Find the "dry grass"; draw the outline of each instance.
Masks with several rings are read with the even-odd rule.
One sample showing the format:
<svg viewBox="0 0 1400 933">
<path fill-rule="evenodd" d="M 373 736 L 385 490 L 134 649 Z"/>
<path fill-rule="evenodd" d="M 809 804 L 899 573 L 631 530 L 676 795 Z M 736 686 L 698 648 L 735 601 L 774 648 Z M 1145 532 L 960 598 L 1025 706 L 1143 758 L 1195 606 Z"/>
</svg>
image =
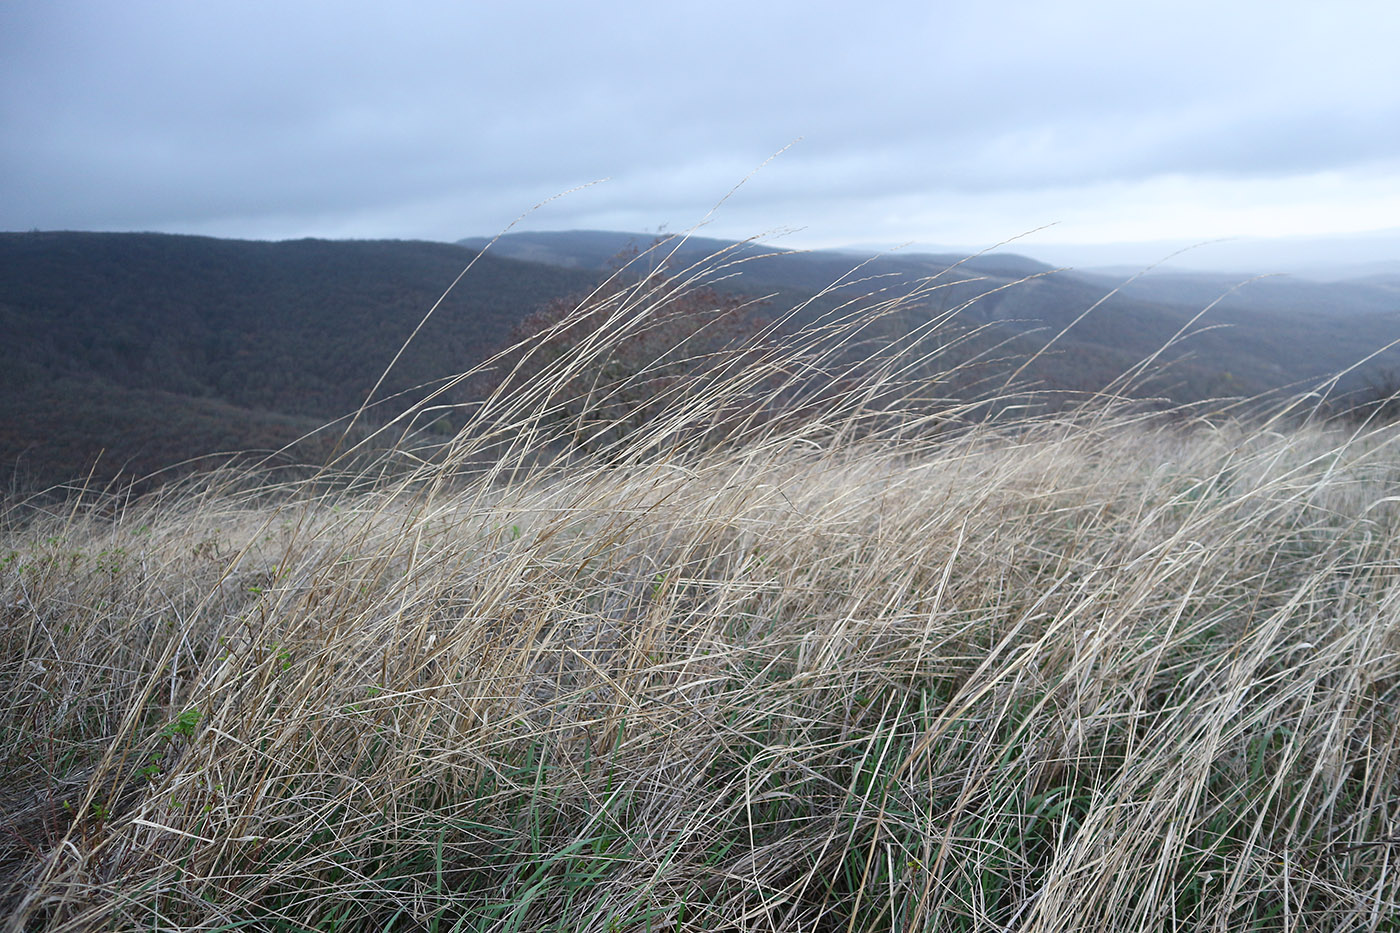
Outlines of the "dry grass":
<svg viewBox="0 0 1400 933">
<path fill-rule="evenodd" d="M 1400 692 L 1400 457 L 1394 431 L 1173 420 L 1095 410 L 937 432 L 956 412 L 872 413 L 869 386 L 835 378 L 800 420 L 755 415 L 802 393 L 738 367 L 677 393 L 666 423 L 626 434 L 600 457 L 547 456 L 583 425 L 550 425 L 548 387 L 496 397 L 450 450 L 418 465 L 244 493 L 215 481 L 116 509 L 78 507 L 12 524 L 1 547 L 0 898 L 10 930 L 1174 930 L 1395 929 L 1400 909 L 1400 765 L 1396 731 Z M 765 357 L 766 375 L 816 371 L 829 334 Z M 899 365 L 882 366 L 876 393 L 898 387 Z M 564 386 L 577 369 L 542 376 Z"/>
</svg>

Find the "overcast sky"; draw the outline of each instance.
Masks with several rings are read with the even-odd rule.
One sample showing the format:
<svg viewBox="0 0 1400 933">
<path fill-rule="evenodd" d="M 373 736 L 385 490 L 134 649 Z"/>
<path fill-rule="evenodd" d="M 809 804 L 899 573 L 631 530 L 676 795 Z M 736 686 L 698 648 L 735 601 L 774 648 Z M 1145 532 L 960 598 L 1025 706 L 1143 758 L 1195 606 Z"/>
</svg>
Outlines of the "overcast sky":
<svg viewBox="0 0 1400 933">
<path fill-rule="evenodd" d="M 1392 0 L 1106 0 L 630 3 L 318 2 L 231 0 L 3 0 L 0 16 L 0 229 L 160 230 L 248 238 L 385 237 L 447 240 L 499 231 L 538 202 L 599 178 L 530 214 L 520 229 L 687 230 L 742 180 L 743 184 L 709 219 L 705 235 L 741 237 L 791 229 L 778 243 L 796 246 L 931 244 L 982 247 L 1051 223 L 1014 248 L 1051 259 L 1058 243 L 1145 243 L 1150 250 L 1223 237 L 1355 234 L 1400 228 L 1400 4 Z"/>
</svg>

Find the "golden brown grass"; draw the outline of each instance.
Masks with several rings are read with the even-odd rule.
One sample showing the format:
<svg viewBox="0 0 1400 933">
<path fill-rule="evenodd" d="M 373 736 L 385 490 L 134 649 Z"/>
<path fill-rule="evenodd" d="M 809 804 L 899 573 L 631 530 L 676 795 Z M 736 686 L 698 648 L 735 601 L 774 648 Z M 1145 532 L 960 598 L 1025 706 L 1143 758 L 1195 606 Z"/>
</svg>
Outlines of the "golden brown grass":
<svg viewBox="0 0 1400 933">
<path fill-rule="evenodd" d="M 1135 416 L 1107 408 L 934 431 L 957 418 L 951 409 L 899 417 L 869 405 L 871 386 L 835 379 L 800 419 L 758 416 L 799 393 L 738 367 L 706 380 L 677 393 L 666 424 L 626 432 L 600 456 L 557 453 L 583 426 L 548 419 L 550 392 L 578 371 L 546 373 L 533 396 L 501 394 L 445 453 L 289 487 L 240 492 L 214 481 L 115 509 L 77 507 L 12 523 L 1 546 L 0 897 L 10 930 L 1176 930 L 1393 929 L 1399 912 L 1400 458 L 1394 430 Z M 815 371 L 829 339 L 764 356 L 765 375 Z M 894 387 L 898 365 L 873 375 Z"/>
</svg>

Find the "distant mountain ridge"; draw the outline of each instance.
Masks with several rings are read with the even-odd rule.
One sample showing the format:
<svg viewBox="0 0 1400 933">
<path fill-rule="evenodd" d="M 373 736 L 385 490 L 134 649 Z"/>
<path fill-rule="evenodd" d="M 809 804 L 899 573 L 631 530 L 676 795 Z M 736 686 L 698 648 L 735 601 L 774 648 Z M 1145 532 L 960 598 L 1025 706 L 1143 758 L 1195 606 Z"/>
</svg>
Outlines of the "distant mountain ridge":
<svg viewBox="0 0 1400 933">
<path fill-rule="evenodd" d="M 1052 335 L 1094 305 L 1100 306 L 1055 343 L 1067 365 L 1043 373 L 1053 383 L 1086 388 L 1115 364 L 1125 368 L 1156 351 L 1185 327 L 1198 332 L 1179 348 L 1191 358 L 1181 369 L 1198 387 L 1183 398 L 1213 393 L 1249 395 L 1292 382 L 1318 379 L 1347 368 L 1400 336 L 1400 290 L 1386 278 L 1327 284 L 1291 277 L 1259 277 L 1183 273 L 1115 276 L 1057 269 L 1037 260 L 1012 253 L 993 252 L 976 256 L 894 252 L 863 257 L 848 251 L 801 251 L 693 237 L 674 248 L 682 265 L 723 249 L 734 250 L 743 287 L 760 292 L 811 293 L 855 275 L 897 293 L 902 285 L 935 276 L 948 285 L 936 295 L 949 307 L 982 296 L 960 316 L 970 327 L 994 325 L 1020 349 L 1034 351 L 1034 338 L 1016 339 L 1038 325 Z M 547 261 L 573 268 L 604 268 L 607 258 L 622 248 L 645 247 L 654 239 L 643 234 L 596 231 L 510 233 L 499 238 L 490 249 L 498 255 Z M 1393 350 L 1369 364 L 1368 372 L 1398 365 Z M 1358 373 L 1343 381 L 1343 390 L 1365 382 Z M 1075 379 L 1075 369 L 1095 370 L 1093 378 Z M 1195 325 L 1188 323 L 1212 303 L 1214 308 Z M 903 318 L 909 328 L 919 323 L 917 314 Z M 460 241 L 479 249 L 482 237 Z"/>
<path fill-rule="evenodd" d="M 1400 263 L 1395 264 L 1396 272 L 1374 271 L 1389 268 L 1389 264 L 1374 263 L 1356 267 L 1361 273 L 1349 279 L 1323 282 L 1299 276 L 1185 271 L 1168 266 L 1152 270 L 1131 266 L 1063 270 L 1060 275 L 1147 301 L 1203 307 L 1218 300 L 1226 306 L 1266 311 L 1360 313 L 1400 313 Z M 900 251 L 863 253 L 854 249 L 805 251 L 754 243 L 744 244 L 704 237 L 689 237 L 666 246 L 665 251 L 675 250 L 679 264 L 694 263 L 723 250 L 732 250 L 739 259 L 775 254 L 806 257 L 806 263 L 827 269 L 834 277 L 864 262 L 882 271 L 901 270 L 910 273 L 932 274 L 946 268 L 1010 279 L 1048 273 L 1060 268 L 1024 255 L 998 251 L 973 255 Z M 509 233 L 499 238 L 490 251 L 495 255 L 571 268 L 602 270 L 617 256 L 631 249 L 646 249 L 657 237 L 639 233 L 587 230 Z M 759 279 L 773 278 L 774 263 L 747 262 L 744 275 Z M 492 238 L 470 237 L 456 242 L 471 249 L 484 249 Z M 816 279 L 804 279 L 810 286 Z"/>
<path fill-rule="evenodd" d="M 100 454 L 99 480 L 116 470 L 137 475 L 213 451 L 276 447 L 357 408 L 426 312 L 486 241 L 241 241 L 172 235 L 33 232 L 0 237 L 0 484 L 40 486 L 85 475 Z M 673 269 L 705 266 L 721 288 L 768 298 L 771 314 L 797 309 L 794 326 L 839 306 L 872 305 L 925 286 L 921 299 L 898 305 L 861 335 L 873 341 L 898 341 L 951 308 L 960 327 L 977 335 L 958 351 L 1024 358 L 1078 320 L 1023 377 L 1049 388 L 1093 392 L 1173 339 L 1225 283 L 1194 277 L 1146 277 L 1103 300 L 1121 280 L 1063 271 L 1018 255 L 889 254 L 864 260 L 836 251 L 800 252 L 773 246 L 696 237 L 664 245 Z M 1181 401 L 1254 393 L 1343 369 L 1400 335 L 1396 282 L 1383 278 L 1333 287 L 1280 279 L 1249 283 L 1194 328 L 1200 332 L 1163 357 L 1173 363 L 1147 390 Z M 586 231 L 571 233 L 510 233 L 497 240 L 409 346 L 375 397 L 394 399 L 370 415 L 381 419 L 426 392 L 433 381 L 468 370 L 506 340 L 513 326 L 547 300 L 592 288 L 621 251 L 650 247 L 654 236 L 627 232 Z M 1351 386 L 1364 385 L 1367 374 L 1400 368 L 1393 350 L 1350 378 Z"/>
<path fill-rule="evenodd" d="M 491 252 L 499 256 L 572 268 L 607 270 L 618 257 L 633 251 L 643 251 L 664 240 L 655 254 L 673 257 L 672 266 L 690 265 L 721 253 L 757 263 L 757 268 L 765 268 L 758 258 L 772 255 L 805 256 L 810 260 L 846 271 L 873 257 L 914 264 L 924 268 L 962 266 L 975 271 L 1003 275 L 1021 276 L 1052 271 L 1053 266 L 1016 254 L 996 253 L 970 257 L 958 254 L 896 253 L 861 255 L 852 251 L 830 250 L 796 250 L 760 241 L 743 242 L 696 236 L 674 237 L 615 231 L 580 230 L 509 233 L 494 239 L 487 237 L 467 237 L 455 242 L 474 251 L 491 247 Z"/>
<path fill-rule="evenodd" d="M 358 407 L 425 313 L 475 254 L 452 244 L 405 241 L 290 241 L 275 243 L 154 234 L 55 233 L 0 234 L 0 364 L 0 484 L 19 466 L 28 485 L 44 485 L 83 474 L 102 453 L 100 476 L 119 468 L 138 475 L 211 451 L 277 447 Z M 486 255 L 434 315 L 388 377 L 377 398 L 406 393 L 395 406 L 423 393 L 414 387 L 465 370 L 482 358 L 483 348 L 500 344 L 519 319 L 548 298 L 585 287 L 595 276 Z"/>
<path fill-rule="evenodd" d="M 1226 307 L 1250 308 L 1263 311 L 1346 314 L 1384 314 L 1400 310 L 1400 277 L 1372 276 L 1344 281 L 1326 283 L 1291 275 L 1254 276 L 1155 270 L 1145 274 L 1118 269 L 1075 271 L 1078 277 L 1108 288 L 1120 287 L 1123 294 L 1148 300 L 1204 307 L 1217 300 Z"/>
</svg>

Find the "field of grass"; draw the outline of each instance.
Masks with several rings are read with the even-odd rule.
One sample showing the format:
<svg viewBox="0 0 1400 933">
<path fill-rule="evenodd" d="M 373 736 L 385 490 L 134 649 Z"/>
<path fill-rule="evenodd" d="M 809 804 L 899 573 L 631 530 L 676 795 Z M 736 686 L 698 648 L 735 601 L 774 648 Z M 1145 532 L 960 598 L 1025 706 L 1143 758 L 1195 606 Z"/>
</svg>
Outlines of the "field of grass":
<svg viewBox="0 0 1400 933">
<path fill-rule="evenodd" d="M 39 514 L 13 504 L 0 544 L 0 911 L 8 930 L 538 931 L 1400 930 L 1400 430 L 1312 423 L 1302 405 L 1286 417 L 1163 416 L 1097 401 L 1063 414 L 973 420 L 923 404 L 903 418 L 889 399 L 907 372 L 929 373 L 887 360 L 809 392 L 838 320 L 817 340 L 712 365 L 645 425 L 587 423 L 588 409 L 560 420 L 556 394 L 609 352 L 602 337 L 488 401 L 449 449 L 277 486 L 218 476 L 132 502 L 87 498 Z M 622 329 L 646 326 L 646 293 L 604 307 Z M 802 417 L 757 417 L 777 399 L 802 409 Z"/>
</svg>

